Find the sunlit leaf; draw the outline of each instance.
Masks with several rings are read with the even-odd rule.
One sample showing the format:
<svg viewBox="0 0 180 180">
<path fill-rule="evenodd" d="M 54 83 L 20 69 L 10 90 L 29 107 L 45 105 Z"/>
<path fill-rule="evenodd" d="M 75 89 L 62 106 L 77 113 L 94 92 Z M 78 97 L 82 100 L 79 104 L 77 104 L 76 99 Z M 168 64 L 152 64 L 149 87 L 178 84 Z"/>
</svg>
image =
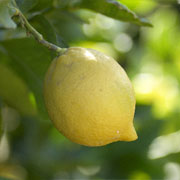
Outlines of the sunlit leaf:
<svg viewBox="0 0 180 180">
<path fill-rule="evenodd" d="M 80 1 L 73 0 L 69 0 L 65 2 L 62 0 L 58 0 L 57 2 L 58 6 L 63 7 L 69 9 L 73 9 L 82 8 L 89 9 L 94 11 L 105 15 L 112 18 L 122 21 L 130 22 L 143 26 L 150 26 L 151 28 L 152 24 L 149 21 L 143 18 L 138 17 L 134 12 L 129 9 L 124 5 L 114 0 L 95 0 L 97 1 L 91 0 L 78 0 Z"/>
<path fill-rule="evenodd" d="M 16 26 L 16 24 L 14 22 L 11 18 L 12 14 L 16 12 L 13 12 L 11 1 L 12 0 L 0 0 L 0 25 L 1 25 L 6 28 L 15 28 Z"/>
</svg>

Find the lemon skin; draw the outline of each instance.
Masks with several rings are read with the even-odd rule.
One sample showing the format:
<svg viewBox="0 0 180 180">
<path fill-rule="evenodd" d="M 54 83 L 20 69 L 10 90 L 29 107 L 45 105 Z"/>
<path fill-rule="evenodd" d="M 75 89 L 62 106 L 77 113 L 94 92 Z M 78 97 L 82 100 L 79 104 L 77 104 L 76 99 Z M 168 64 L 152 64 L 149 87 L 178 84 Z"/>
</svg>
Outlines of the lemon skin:
<svg viewBox="0 0 180 180">
<path fill-rule="evenodd" d="M 117 141 L 132 141 L 137 139 L 137 135 L 133 125 L 133 120 L 135 108 L 135 98 L 132 85 L 128 77 L 122 67 L 112 58 L 102 53 L 95 50 L 77 47 L 71 47 L 64 54 L 53 60 L 46 74 L 44 84 L 44 98 L 48 113 L 56 128 L 65 136 L 72 141 L 79 144 L 87 146 L 102 146 Z"/>
</svg>

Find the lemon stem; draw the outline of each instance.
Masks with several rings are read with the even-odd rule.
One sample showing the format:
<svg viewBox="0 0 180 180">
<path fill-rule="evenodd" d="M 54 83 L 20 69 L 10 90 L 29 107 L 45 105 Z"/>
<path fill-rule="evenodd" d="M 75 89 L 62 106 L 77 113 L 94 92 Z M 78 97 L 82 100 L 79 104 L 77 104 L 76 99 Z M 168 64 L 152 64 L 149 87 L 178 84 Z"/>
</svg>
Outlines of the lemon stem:
<svg viewBox="0 0 180 180">
<path fill-rule="evenodd" d="M 16 10 L 15 15 L 19 17 L 21 25 L 26 29 L 27 34 L 31 34 L 36 40 L 44 46 L 51 50 L 52 50 L 58 53 L 59 54 L 63 53 L 66 49 L 67 48 L 61 48 L 47 41 L 43 38 L 43 35 L 38 32 L 28 21 L 24 15 L 18 8 L 13 8 Z"/>
</svg>

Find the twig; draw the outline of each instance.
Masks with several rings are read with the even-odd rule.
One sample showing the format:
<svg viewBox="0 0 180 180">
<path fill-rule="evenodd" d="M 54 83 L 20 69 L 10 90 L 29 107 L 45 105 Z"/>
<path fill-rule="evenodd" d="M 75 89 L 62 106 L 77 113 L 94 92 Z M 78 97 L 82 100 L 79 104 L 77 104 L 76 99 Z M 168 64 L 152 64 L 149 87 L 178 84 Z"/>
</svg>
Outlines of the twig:
<svg viewBox="0 0 180 180">
<path fill-rule="evenodd" d="M 49 49 L 52 50 L 56 51 L 59 55 L 60 54 L 66 51 L 66 48 L 61 48 L 47 41 L 43 38 L 42 34 L 41 34 L 31 25 L 23 14 L 18 8 L 14 7 L 14 8 L 16 11 L 15 16 L 19 16 L 20 22 L 23 28 L 24 26 L 25 30 L 26 28 L 27 34 L 31 34 L 37 41 Z"/>
</svg>

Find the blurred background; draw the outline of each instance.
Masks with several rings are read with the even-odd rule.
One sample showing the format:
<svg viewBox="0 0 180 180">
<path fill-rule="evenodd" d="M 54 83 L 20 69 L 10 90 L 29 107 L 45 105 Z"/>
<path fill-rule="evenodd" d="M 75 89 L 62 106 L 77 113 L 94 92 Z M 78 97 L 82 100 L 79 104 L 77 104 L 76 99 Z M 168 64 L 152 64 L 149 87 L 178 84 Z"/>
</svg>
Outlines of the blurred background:
<svg viewBox="0 0 180 180">
<path fill-rule="evenodd" d="M 78 46 L 96 49 L 116 59 L 126 71 L 132 82 L 135 90 L 137 102 L 134 122 L 139 138 L 133 142 L 117 142 L 101 147 L 86 147 L 72 143 L 56 130 L 49 119 L 44 106 L 42 91 L 42 85 L 45 73 L 55 54 L 36 42 L 33 38 L 27 36 L 23 28 L 19 26 L 18 19 L 14 19 L 18 26 L 14 29 L 7 29 L 0 25 L 0 94 L 1 124 L 0 159 L 0 179 L 19 180 L 52 180 L 71 179 L 94 180 L 115 179 L 144 180 L 158 179 L 173 180 L 180 180 L 180 56 L 180 0 L 123 0 L 119 1 L 141 16 L 150 20 L 154 27 L 142 27 L 129 23 L 122 22 L 85 9 L 72 9 L 66 6 L 67 1 L 57 0 L 41 0 L 35 3 L 31 0 L 28 6 L 25 1 L 17 0 L 19 6 L 34 27 L 49 41 L 62 47 Z"/>
</svg>

